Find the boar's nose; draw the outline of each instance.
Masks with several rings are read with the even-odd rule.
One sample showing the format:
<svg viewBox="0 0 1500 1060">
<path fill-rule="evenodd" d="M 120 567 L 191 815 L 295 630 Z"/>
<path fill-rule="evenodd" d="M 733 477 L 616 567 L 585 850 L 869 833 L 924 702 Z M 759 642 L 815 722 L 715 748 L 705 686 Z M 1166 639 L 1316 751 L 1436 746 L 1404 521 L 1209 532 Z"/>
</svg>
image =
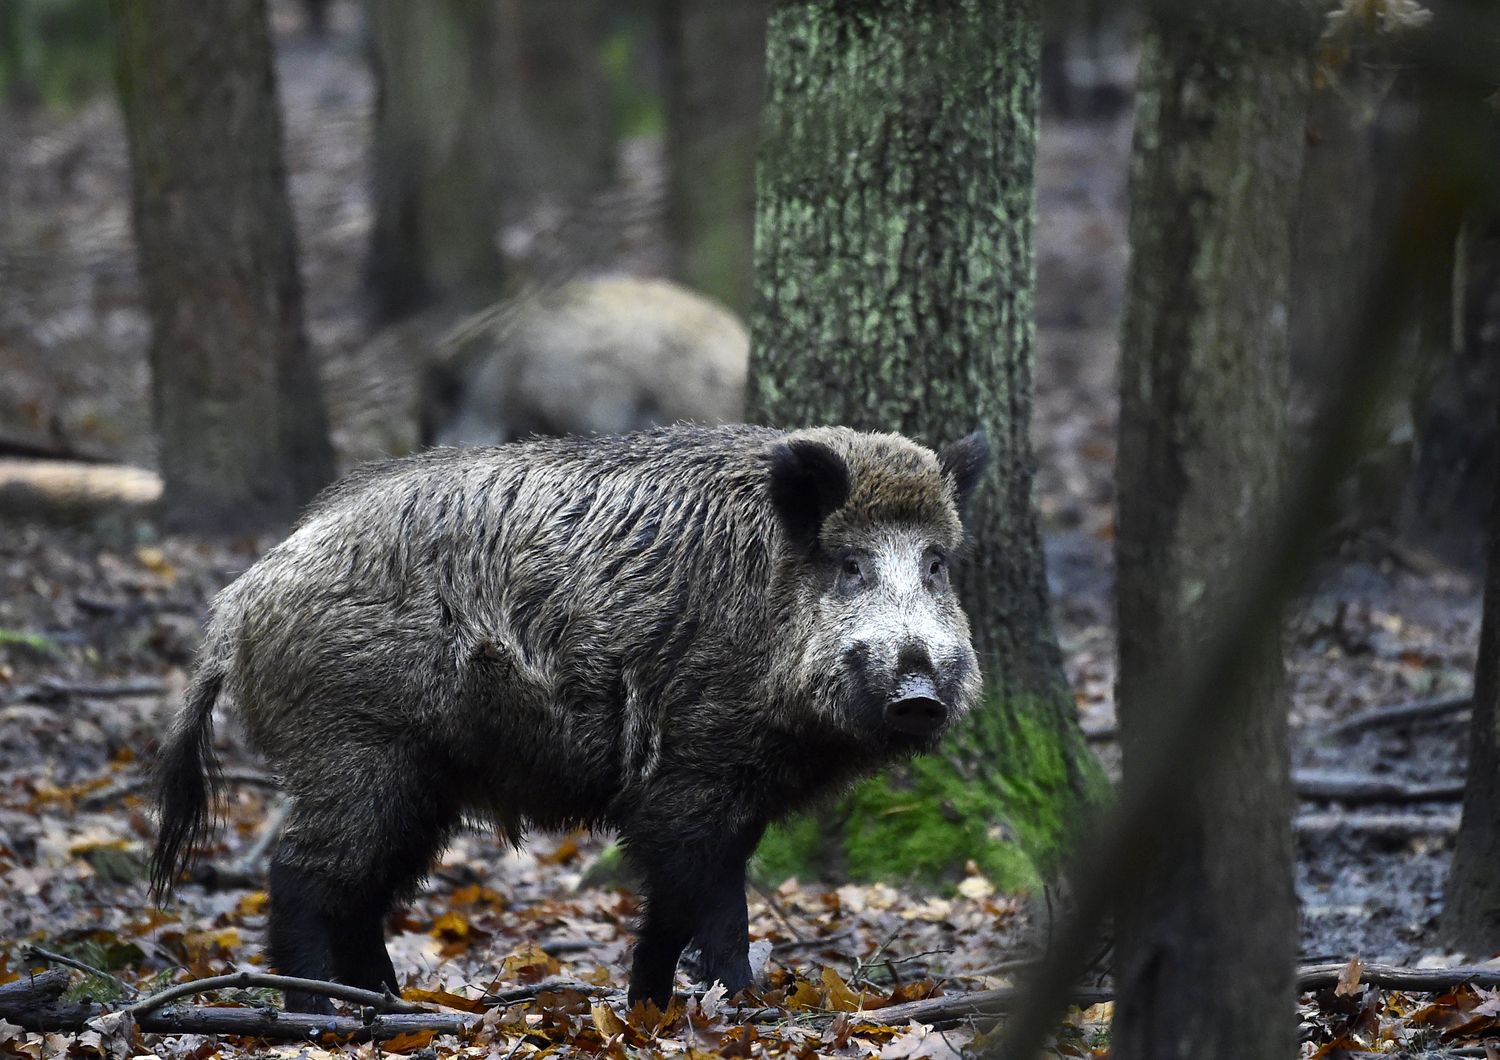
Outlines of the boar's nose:
<svg viewBox="0 0 1500 1060">
<path fill-rule="evenodd" d="M 947 716 L 947 709 L 940 700 L 933 680 L 922 673 L 904 676 L 898 684 L 895 694 L 885 708 L 886 723 L 893 729 L 904 734 L 916 736 L 928 736 L 942 726 Z"/>
</svg>

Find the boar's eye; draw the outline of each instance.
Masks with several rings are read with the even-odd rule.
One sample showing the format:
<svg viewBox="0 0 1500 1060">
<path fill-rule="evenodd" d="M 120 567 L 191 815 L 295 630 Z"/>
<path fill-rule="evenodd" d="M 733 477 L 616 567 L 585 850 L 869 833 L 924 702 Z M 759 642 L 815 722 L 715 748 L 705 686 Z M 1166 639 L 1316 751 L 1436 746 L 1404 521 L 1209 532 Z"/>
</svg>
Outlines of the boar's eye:
<svg viewBox="0 0 1500 1060">
<path fill-rule="evenodd" d="M 865 587 L 869 583 L 871 574 L 868 559 L 859 553 L 851 552 L 843 555 L 840 560 L 838 579 L 838 588 L 845 592 L 853 592 Z"/>
<path fill-rule="evenodd" d="M 934 552 L 927 555 L 924 561 L 924 582 L 928 589 L 934 591 L 938 591 L 948 588 L 948 567 L 944 556 Z"/>
</svg>

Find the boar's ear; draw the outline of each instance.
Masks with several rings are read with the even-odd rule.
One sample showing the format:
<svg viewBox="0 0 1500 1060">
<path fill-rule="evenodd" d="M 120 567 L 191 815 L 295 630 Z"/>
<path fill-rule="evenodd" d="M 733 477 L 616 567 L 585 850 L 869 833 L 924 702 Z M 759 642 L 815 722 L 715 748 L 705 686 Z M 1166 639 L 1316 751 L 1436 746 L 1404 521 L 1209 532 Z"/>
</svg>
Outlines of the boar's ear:
<svg viewBox="0 0 1500 1060">
<path fill-rule="evenodd" d="M 777 444 L 770 453 L 770 499 L 788 539 L 797 546 L 811 550 L 816 543 L 819 530 L 826 517 L 840 507 L 848 497 L 851 486 L 849 469 L 843 458 L 825 444 L 805 439 L 798 439 Z"/>
<path fill-rule="evenodd" d="M 988 465 L 991 453 L 985 433 L 981 429 L 942 447 L 939 454 L 940 465 L 945 475 L 952 477 L 955 485 L 957 504 L 961 513 Z"/>
</svg>

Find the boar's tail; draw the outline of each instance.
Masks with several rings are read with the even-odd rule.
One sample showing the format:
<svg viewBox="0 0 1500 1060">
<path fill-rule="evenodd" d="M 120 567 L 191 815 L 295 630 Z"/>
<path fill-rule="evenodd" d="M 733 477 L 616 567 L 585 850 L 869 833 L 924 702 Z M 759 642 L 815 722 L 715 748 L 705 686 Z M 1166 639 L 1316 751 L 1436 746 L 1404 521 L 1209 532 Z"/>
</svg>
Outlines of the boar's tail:
<svg viewBox="0 0 1500 1060">
<path fill-rule="evenodd" d="M 203 658 L 189 686 L 186 701 L 159 755 L 155 776 L 160 825 L 151 868 L 152 895 L 159 903 L 169 894 L 191 858 L 192 848 L 205 836 L 210 824 L 210 810 L 216 805 L 221 779 L 212 748 L 212 711 L 228 670 L 209 644 L 205 646 Z"/>
</svg>

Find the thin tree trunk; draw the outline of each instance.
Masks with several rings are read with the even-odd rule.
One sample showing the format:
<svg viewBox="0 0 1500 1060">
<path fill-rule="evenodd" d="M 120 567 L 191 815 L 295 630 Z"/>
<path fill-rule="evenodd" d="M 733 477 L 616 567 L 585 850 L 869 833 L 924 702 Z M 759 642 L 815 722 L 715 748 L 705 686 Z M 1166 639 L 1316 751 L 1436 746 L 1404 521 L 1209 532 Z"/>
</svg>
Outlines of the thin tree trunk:
<svg viewBox="0 0 1500 1060">
<path fill-rule="evenodd" d="M 507 0 L 514 9 L 520 76 L 520 91 L 527 129 L 526 165 L 532 178 L 528 193 L 573 214 L 613 181 L 616 171 L 616 147 L 609 84 L 602 58 L 608 11 L 604 0 Z"/>
<path fill-rule="evenodd" d="M 1479 655 L 1475 673 L 1474 706 L 1469 739 L 1469 758 L 1462 821 L 1446 888 L 1439 935 L 1457 951 L 1487 957 L 1500 953 L 1500 499 L 1493 492 L 1488 565 Z"/>
<path fill-rule="evenodd" d="M 371 55 L 376 74 L 377 98 L 374 134 L 374 220 L 367 279 L 378 320 L 393 321 L 445 300 L 470 308 L 489 300 L 500 291 L 502 274 L 498 245 L 503 167 L 514 160 L 514 59 L 499 0 L 435 0 L 418 4 L 401 0 L 370 0 L 368 7 Z"/>
<path fill-rule="evenodd" d="M 674 273 L 680 281 L 743 314 L 749 311 L 753 287 L 754 166 L 763 93 L 766 28 L 770 4 L 765 0 L 662 0 L 661 15 L 666 86 L 668 181 L 667 215 Z"/>
<path fill-rule="evenodd" d="M 1295 196 L 1301 170 L 1311 48 L 1310 8 L 1291 2 L 1270 7 L 1219 2 L 1191 12 L 1178 4 L 1151 21 L 1142 58 L 1132 190 L 1132 256 L 1122 340 L 1118 542 L 1119 707 L 1126 789 L 1171 715 L 1150 698 L 1163 660 L 1190 657 L 1233 600 L 1227 589 L 1278 503 L 1285 439 L 1288 363 L 1287 309 Z M 1117 1060 L 1161 1060 L 1218 1056 L 1281 1058 L 1293 1055 L 1295 925 L 1286 704 L 1277 628 L 1265 628 L 1243 650 L 1257 661 L 1250 681 L 1223 694 L 1252 700 L 1212 775 L 1194 775 L 1188 795 L 1161 827 L 1143 885 L 1120 899 L 1115 969 L 1119 989 L 1111 1044 Z"/>
<path fill-rule="evenodd" d="M 207 5 L 191 0 L 114 0 L 120 91 L 131 155 L 133 214 L 140 264 L 153 330 L 150 352 L 155 417 L 160 439 L 164 518 L 170 526 L 217 530 L 257 529 L 287 521 L 335 472 L 319 385 L 305 339 L 296 243 L 286 187 L 282 137 L 264 0 L 226 0 Z"/>
<path fill-rule="evenodd" d="M 986 680 L 986 701 L 937 754 L 859 788 L 844 804 L 838 856 L 858 876 L 936 875 L 971 858 L 1008 885 L 1034 871 L 1009 838 L 1040 863 L 1051 862 L 1081 800 L 1094 793 L 1097 770 L 1079 732 L 1049 615 L 1043 555 L 1032 497 L 1033 460 L 1028 436 L 1032 398 L 1033 173 L 1036 138 L 1038 14 L 1030 0 L 824 0 L 784 5 L 770 22 L 767 66 L 769 90 L 758 184 L 756 265 L 758 300 L 753 318 L 750 416 L 772 424 L 840 423 L 863 429 L 898 430 L 933 446 L 981 426 L 988 434 L 995 464 L 969 506 L 971 545 L 960 581 Z M 762 851 L 777 870 L 820 852 L 823 832 L 812 825 L 778 834 Z"/>
</svg>

